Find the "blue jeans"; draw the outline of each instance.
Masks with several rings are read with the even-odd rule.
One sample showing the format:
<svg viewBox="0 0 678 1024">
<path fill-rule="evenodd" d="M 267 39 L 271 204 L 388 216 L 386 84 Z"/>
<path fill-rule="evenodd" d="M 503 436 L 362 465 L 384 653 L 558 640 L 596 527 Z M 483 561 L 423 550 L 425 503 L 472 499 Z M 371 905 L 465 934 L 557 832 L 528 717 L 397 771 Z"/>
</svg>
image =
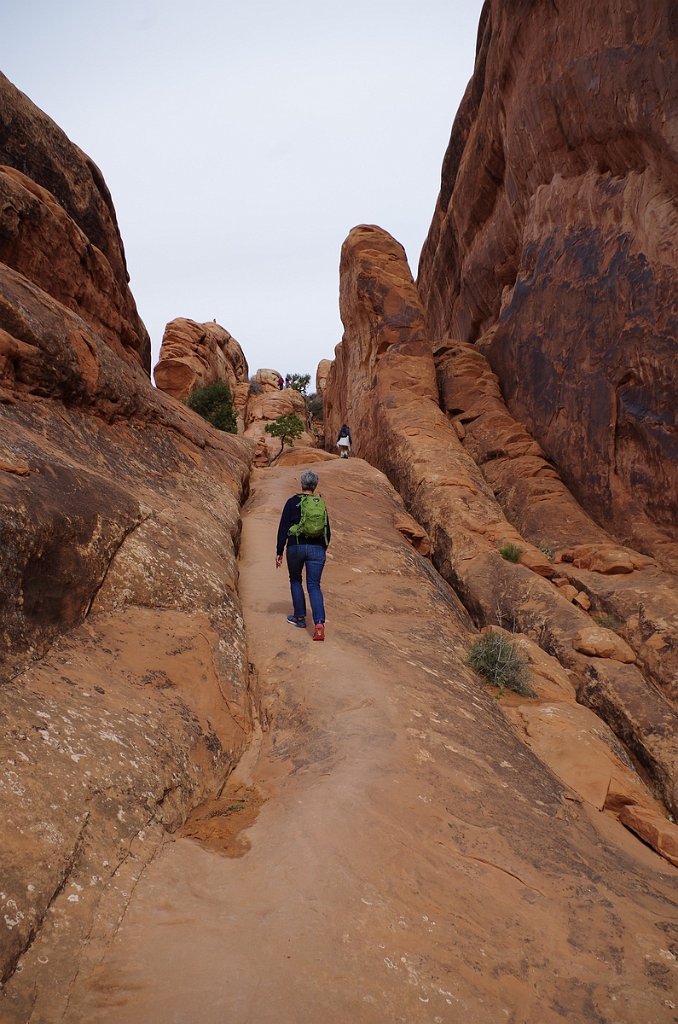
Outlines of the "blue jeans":
<svg viewBox="0 0 678 1024">
<path fill-rule="evenodd" d="M 297 543 L 293 538 L 288 540 L 286 549 L 294 616 L 298 618 L 306 617 L 305 597 L 302 582 L 302 568 L 306 565 L 306 583 L 313 616 L 314 624 L 325 623 L 325 614 L 323 596 L 320 587 L 320 582 L 326 559 L 326 550 L 322 544 Z"/>
</svg>

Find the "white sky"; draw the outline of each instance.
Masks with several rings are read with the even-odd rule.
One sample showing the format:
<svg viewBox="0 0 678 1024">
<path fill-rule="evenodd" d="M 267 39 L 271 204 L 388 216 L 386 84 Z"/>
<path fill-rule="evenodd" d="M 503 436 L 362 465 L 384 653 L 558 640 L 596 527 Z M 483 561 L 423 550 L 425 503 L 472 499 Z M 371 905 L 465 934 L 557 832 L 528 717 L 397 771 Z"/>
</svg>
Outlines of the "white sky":
<svg viewBox="0 0 678 1024">
<path fill-rule="evenodd" d="M 240 342 L 252 372 L 261 367 L 311 374 L 313 390 L 318 360 L 332 357 L 342 332 L 338 309 L 339 248 L 352 226 L 364 222 L 380 224 L 404 245 L 414 274 L 434 209 L 450 128 L 472 70 L 481 0 L 178 0 L 4 0 L 0 68 L 99 165 L 113 197 L 137 305 L 152 339 L 155 366 L 166 321 L 182 315 L 202 322 L 215 318 Z"/>
</svg>

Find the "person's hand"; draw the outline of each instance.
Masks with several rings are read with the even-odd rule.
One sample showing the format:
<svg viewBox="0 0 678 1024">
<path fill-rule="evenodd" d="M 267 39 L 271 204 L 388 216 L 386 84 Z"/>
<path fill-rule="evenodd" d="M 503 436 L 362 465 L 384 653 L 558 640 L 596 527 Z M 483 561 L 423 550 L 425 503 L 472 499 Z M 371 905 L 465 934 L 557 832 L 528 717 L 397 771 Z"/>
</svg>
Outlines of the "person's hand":
<svg viewBox="0 0 678 1024">
<path fill-rule="evenodd" d="M 282 555 L 276 555 L 275 563 L 276 565 L 276 569 L 280 568 L 282 561 Z"/>
</svg>

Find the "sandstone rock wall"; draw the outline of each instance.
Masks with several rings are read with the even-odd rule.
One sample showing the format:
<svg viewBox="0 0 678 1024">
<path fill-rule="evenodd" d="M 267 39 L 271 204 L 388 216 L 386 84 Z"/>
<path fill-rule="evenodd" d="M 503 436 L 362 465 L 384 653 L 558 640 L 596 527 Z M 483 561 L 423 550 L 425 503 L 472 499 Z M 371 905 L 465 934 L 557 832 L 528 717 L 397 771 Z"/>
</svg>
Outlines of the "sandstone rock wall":
<svg viewBox="0 0 678 1024">
<path fill-rule="evenodd" d="M 296 415 L 305 426 L 305 430 L 295 442 L 295 446 L 306 447 L 315 447 L 315 439 L 309 428 L 305 399 L 302 394 L 291 388 L 279 390 L 277 386 L 265 386 L 262 392 L 251 395 L 247 404 L 245 437 L 250 438 L 266 449 L 268 461 L 276 457 L 281 451 L 280 440 L 265 431 L 266 425 L 281 416 Z"/>
<path fill-rule="evenodd" d="M 443 166 L 441 190 L 420 263 L 418 282 L 434 340 L 452 337 L 476 344 L 488 357 L 512 413 L 526 425 L 586 509 L 620 538 L 659 556 L 667 534 L 674 542 L 678 502 L 678 427 L 676 420 L 678 314 L 675 301 L 678 284 L 678 145 L 674 128 L 678 111 L 678 61 L 674 5 L 661 0 L 630 6 L 617 0 L 594 4 L 488 0 L 481 18 L 475 71 L 455 121 Z"/>
<path fill-rule="evenodd" d="M 675 575 L 661 571 L 651 559 L 616 543 L 580 507 L 523 424 L 512 417 L 503 401 L 496 376 L 476 345 L 449 340 L 436 347 L 435 356 L 441 406 L 451 419 L 464 447 L 478 465 L 508 519 L 524 537 L 558 563 L 559 577 L 565 586 L 576 588 L 575 601 L 601 619 L 612 621 L 630 639 L 647 673 L 673 698 L 678 698 L 678 652 L 670 638 L 678 634 L 678 588 Z M 658 545 L 664 563 L 678 570 L 678 546 L 666 543 Z"/>
<path fill-rule="evenodd" d="M 67 138 L 61 129 L 0 73 L 0 263 L 15 269 L 73 312 L 77 313 L 120 357 L 150 373 L 150 339 L 138 315 L 129 287 L 124 251 L 110 194 L 97 166 Z"/>
<path fill-rule="evenodd" d="M 213 322 L 201 324 L 186 318 L 176 318 L 166 325 L 158 361 L 154 371 L 155 384 L 159 389 L 175 398 L 184 399 L 198 388 L 218 382 L 227 384 L 234 401 L 234 406 L 239 423 L 239 432 L 244 431 L 245 409 L 249 393 L 248 365 L 239 343 L 221 326 Z"/>
<path fill-rule="evenodd" d="M 402 494 L 410 512 L 429 534 L 433 545 L 433 563 L 459 594 L 478 625 L 495 622 L 528 635 L 572 673 L 579 696 L 601 711 L 653 774 L 671 807 L 678 802 L 675 773 L 676 743 L 672 735 L 677 723 L 670 673 L 663 675 L 664 693 L 657 692 L 651 670 L 645 677 L 638 664 L 652 661 L 651 655 L 638 653 L 616 632 L 595 622 L 585 611 L 601 584 L 589 583 L 588 590 L 571 585 L 569 576 L 507 519 L 480 467 L 463 448 L 459 427 L 439 409 L 434 360 L 423 311 L 401 246 L 385 232 L 372 226 L 359 226 L 350 233 L 341 251 L 340 308 L 345 331 L 329 374 L 325 394 L 326 445 L 332 446 L 340 423 L 347 422 L 352 430 L 354 451 L 384 471 Z M 678 634 L 678 608 L 673 581 L 661 577 L 667 604 L 652 611 L 656 621 L 649 631 L 665 650 L 671 650 Z M 616 546 L 590 522 L 583 538 L 596 539 L 601 553 Z M 528 455 L 537 459 L 538 450 L 524 432 L 514 428 L 514 433 Z M 636 566 L 656 572 L 638 552 L 625 551 L 628 568 Z M 499 549 L 509 543 L 521 549 L 517 566 L 502 557 Z M 649 596 L 657 581 L 654 574 L 635 581 Z M 575 504 L 569 494 L 560 508 L 565 517 Z M 628 630 L 629 639 L 641 640 L 640 631 Z M 607 575 L 603 585 L 609 592 L 615 589 Z M 589 522 L 580 511 L 579 522 Z"/>
<path fill-rule="evenodd" d="M 324 394 L 328 376 L 332 361 L 328 359 L 322 359 L 317 366 L 316 377 L 316 390 L 320 395 Z"/>
<path fill-rule="evenodd" d="M 316 440 L 311 430 L 304 395 L 291 388 L 283 387 L 283 377 L 277 370 L 264 368 L 256 371 L 250 384 L 248 367 L 240 346 L 225 329 L 214 323 L 199 324 L 189 319 L 179 318 L 167 324 L 158 363 L 154 372 L 157 388 L 175 398 L 183 399 L 197 388 L 219 381 L 227 384 L 233 396 L 239 432 L 256 443 L 256 465 L 268 465 L 280 452 L 280 441 L 266 432 L 266 425 L 281 416 L 297 415 L 306 428 L 294 446 L 315 447 Z"/>
<path fill-rule="evenodd" d="M 0 862 L 4 927 L 0 933 L 0 980 L 5 983 L 38 934 L 53 936 L 55 983 L 69 986 L 75 964 L 63 935 L 78 944 L 89 932 L 101 896 L 114 874 L 128 885 L 157 848 L 164 831 L 178 828 L 191 806 L 218 788 L 248 742 L 256 709 L 250 681 L 237 582 L 240 501 L 246 491 L 253 444 L 213 430 L 189 410 L 151 386 L 146 374 L 145 331 L 117 345 L 110 338 L 124 298 L 124 263 L 109 196 L 88 162 L 44 116 L 2 79 L 3 160 L 13 145 L 22 154 L 21 171 L 4 170 L 5 223 L 15 227 L 0 243 L 0 307 L 0 706 L 3 719 L 0 784 L 4 820 Z M 60 253 L 63 261 L 50 277 L 49 265 Z M 90 254 L 77 276 L 78 252 Z"/>
</svg>

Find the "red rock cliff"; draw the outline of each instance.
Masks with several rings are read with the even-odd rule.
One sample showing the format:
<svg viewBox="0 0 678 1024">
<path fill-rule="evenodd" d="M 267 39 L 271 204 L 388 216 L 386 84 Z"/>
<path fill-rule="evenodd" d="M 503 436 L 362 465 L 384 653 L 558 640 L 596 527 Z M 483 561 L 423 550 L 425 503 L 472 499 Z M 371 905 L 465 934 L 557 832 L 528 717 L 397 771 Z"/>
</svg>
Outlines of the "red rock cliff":
<svg viewBox="0 0 678 1024">
<path fill-rule="evenodd" d="M 351 230 L 342 248 L 340 268 L 340 310 L 345 330 L 328 375 L 324 396 L 326 445 L 333 447 L 340 424 L 345 421 L 352 431 L 353 451 L 384 471 L 405 500 L 406 507 L 431 537 L 433 564 L 454 589 L 478 625 L 500 624 L 525 634 L 560 661 L 576 687 L 578 699 L 598 711 L 634 751 L 663 790 L 668 806 L 678 806 L 674 651 L 678 618 L 675 578 L 660 572 L 650 559 L 619 546 L 583 513 L 522 425 L 512 420 L 482 366 L 452 344 L 439 353 L 439 382 L 445 405 L 452 402 L 470 425 L 468 438 L 453 409 L 440 410 L 432 347 L 419 298 L 401 245 L 376 226 L 362 225 Z M 618 632 L 601 626 L 587 611 L 614 613 L 605 619 L 617 625 Z M 508 543 L 517 545 L 519 565 L 506 560 L 501 552 Z M 554 547 L 550 561 L 538 547 L 546 532 Z"/>
<path fill-rule="evenodd" d="M 247 741 L 252 715 L 243 622 L 236 586 L 240 499 L 246 489 L 253 444 L 216 431 L 182 405 L 152 387 L 148 378 L 148 339 L 127 286 L 123 254 L 108 193 L 94 166 L 50 120 L 0 77 L 2 167 L 0 171 L 0 559 L 0 760 L 14 765 L 11 791 L 2 787 L 4 822 L 0 858 L 3 914 L 13 910 L 12 924 L 0 932 L 0 981 L 5 987 L 22 955 L 31 955 L 37 937 L 54 944 L 43 986 L 50 993 L 76 970 L 72 946 L 88 933 L 101 895 L 140 835 L 148 854 L 183 821 L 189 808 L 220 785 Z M 86 902 L 68 902 L 69 887 L 89 887 Z M 29 1019 L 32 995 L 26 1005 L 12 1004 L 13 1019 Z"/>
<path fill-rule="evenodd" d="M 674 531 L 678 504 L 678 434 L 676 416 L 678 329 L 678 137 L 678 20 L 675 5 L 663 0 L 631 5 L 615 0 L 595 3 L 488 0 L 481 15 L 475 71 L 455 121 L 443 166 L 441 190 L 420 263 L 418 282 L 434 340 L 450 336 L 475 343 L 489 358 L 512 412 L 529 428 L 582 503 L 603 523 L 644 550 L 654 550 L 659 531 Z"/>
<path fill-rule="evenodd" d="M 54 299 L 82 318 L 117 355 L 150 373 L 150 339 L 140 319 L 129 286 L 124 251 L 110 194 L 99 170 L 90 158 L 69 140 L 63 131 L 0 73 L 0 262 L 26 276 Z"/>
</svg>

